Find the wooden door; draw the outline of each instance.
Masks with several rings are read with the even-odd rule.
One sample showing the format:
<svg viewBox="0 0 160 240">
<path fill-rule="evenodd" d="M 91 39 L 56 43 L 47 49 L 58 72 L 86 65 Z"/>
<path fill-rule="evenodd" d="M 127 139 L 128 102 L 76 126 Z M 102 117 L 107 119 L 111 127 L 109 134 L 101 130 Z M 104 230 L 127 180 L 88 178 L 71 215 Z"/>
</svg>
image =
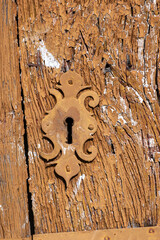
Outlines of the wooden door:
<svg viewBox="0 0 160 240">
<path fill-rule="evenodd" d="M 88 0 L 65 1 L 37 0 L 2 0 L 0 4 L 0 163 L 0 238 L 25 238 L 37 234 L 85 231 L 108 229 L 131 228 L 152 226 L 158 226 L 160 222 L 160 199 L 159 172 L 160 150 L 160 116 L 159 45 L 159 2 L 150 0 L 145 1 L 141 0 L 126 1 Z M 52 146 L 42 136 L 41 124 L 46 111 L 52 109 L 55 103 L 54 99 L 49 93 L 49 89 L 54 87 L 59 81 L 61 75 L 71 69 L 78 73 L 83 79 L 85 85 L 91 85 L 93 90 L 100 96 L 100 104 L 92 111 L 98 124 L 98 128 L 93 141 L 99 150 L 96 159 L 90 163 L 82 163 L 80 173 L 71 180 L 66 190 L 64 181 L 55 174 L 53 166 L 46 168 L 46 164 L 39 156 L 40 151 L 51 152 Z"/>
</svg>

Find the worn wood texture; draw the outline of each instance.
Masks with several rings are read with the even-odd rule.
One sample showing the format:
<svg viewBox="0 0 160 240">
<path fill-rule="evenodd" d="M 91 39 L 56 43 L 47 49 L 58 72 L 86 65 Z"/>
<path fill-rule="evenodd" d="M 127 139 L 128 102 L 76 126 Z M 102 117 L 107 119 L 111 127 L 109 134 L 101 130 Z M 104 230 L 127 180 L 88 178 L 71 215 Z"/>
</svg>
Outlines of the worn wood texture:
<svg viewBox="0 0 160 240">
<path fill-rule="evenodd" d="M 89 230 L 128 227 L 155 226 L 160 223 L 160 197 L 159 176 L 160 142 L 159 93 L 160 89 L 159 76 L 159 1 L 146 0 L 120 1 L 89 0 L 69 1 L 34 0 L 26 1 L 18 0 L 18 10 L 19 32 L 21 78 L 24 95 L 25 114 L 27 125 L 29 166 L 30 170 L 30 191 L 32 195 L 32 205 L 34 216 L 34 223 L 35 233 L 41 233 Z M 93 111 L 98 123 L 98 130 L 93 141 L 98 148 L 98 155 L 92 163 L 81 165 L 81 172 L 71 182 L 66 192 L 64 182 L 55 176 L 54 167 L 46 168 L 44 162 L 39 156 L 40 151 L 51 151 L 51 147 L 46 140 L 42 140 L 41 123 L 46 110 L 51 109 L 54 105 L 54 100 L 49 94 L 49 88 L 54 87 L 62 73 L 71 69 L 82 75 L 85 84 L 90 84 L 100 97 L 100 105 Z"/>
<path fill-rule="evenodd" d="M 17 238 L 30 236 L 28 211 L 27 188 L 27 170 L 24 146 L 24 138 L 23 140 L 24 131 L 23 114 L 21 102 L 21 91 L 19 65 L 19 54 L 17 38 L 17 23 L 16 19 L 17 13 L 17 5 L 12 1 L 0 1 L 0 238 Z"/>
</svg>

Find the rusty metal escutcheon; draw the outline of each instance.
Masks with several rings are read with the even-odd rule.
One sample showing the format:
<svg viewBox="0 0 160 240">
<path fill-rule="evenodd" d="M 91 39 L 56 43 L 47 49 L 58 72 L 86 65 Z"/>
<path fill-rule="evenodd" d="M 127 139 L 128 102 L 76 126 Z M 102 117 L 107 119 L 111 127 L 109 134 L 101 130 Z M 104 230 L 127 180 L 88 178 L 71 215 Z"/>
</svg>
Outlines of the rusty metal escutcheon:
<svg viewBox="0 0 160 240">
<path fill-rule="evenodd" d="M 97 150 L 95 146 L 90 146 L 84 153 L 84 146 L 88 140 L 93 139 L 93 135 L 97 129 L 97 125 L 96 121 L 93 117 L 93 112 L 87 110 L 85 106 L 85 101 L 87 97 L 90 97 L 89 101 L 88 106 L 92 108 L 96 107 L 99 103 L 99 98 L 96 92 L 90 90 L 91 86 L 82 86 L 83 81 L 80 75 L 73 71 L 69 71 L 60 76 L 60 85 L 56 85 L 56 89 L 50 89 L 50 94 L 54 96 L 56 100 L 56 104 L 54 108 L 46 113 L 47 114 L 42 121 L 42 129 L 45 134 L 44 137 L 51 141 L 53 144 L 54 148 L 51 153 L 47 153 L 41 152 L 40 155 L 43 159 L 47 160 L 47 166 L 56 164 L 55 172 L 65 180 L 67 187 L 71 178 L 78 174 L 80 168 L 81 160 L 87 162 L 93 161 L 97 154 Z M 61 155 L 57 160 L 56 158 L 61 154 Z"/>
</svg>

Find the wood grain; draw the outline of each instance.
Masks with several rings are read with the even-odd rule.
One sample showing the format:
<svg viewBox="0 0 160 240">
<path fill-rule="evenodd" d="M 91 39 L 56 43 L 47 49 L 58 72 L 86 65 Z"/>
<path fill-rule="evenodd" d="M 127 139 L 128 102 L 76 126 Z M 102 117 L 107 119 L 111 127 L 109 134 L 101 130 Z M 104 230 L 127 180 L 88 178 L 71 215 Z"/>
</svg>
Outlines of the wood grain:
<svg viewBox="0 0 160 240">
<path fill-rule="evenodd" d="M 159 174 L 160 144 L 159 132 L 160 128 L 159 93 L 160 89 L 159 76 L 159 30 L 158 23 L 160 19 L 159 14 L 159 2 L 149 0 L 117 1 L 80 1 L 54 1 L 48 0 L 44 1 L 36 0 L 24 1 L 18 0 L 18 12 L 21 59 L 20 63 L 22 84 L 24 95 L 25 115 L 27 124 L 28 146 L 30 177 L 30 191 L 32 195 L 32 204 L 34 216 L 35 234 L 42 233 L 93 230 L 109 228 L 154 226 L 160 223 L 160 212 L 159 208 L 160 200 Z M 98 157 L 91 163 L 81 165 L 81 171 L 75 179 L 74 177 L 66 192 L 64 182 L 54 174 L 54 166 L 46 169 L 44 161 L 38 156 L 40 151 L 51 151 L 51 146 L 46 141 L 42 140 L 41 123 L 46 110 L 51 109 L 54 105 L 54 100 L 49 94 L 49 88 L 54 87 L 62 73 L 71 69 L 82 75 L 85 84 L 90 84 L 100 97 L 100 105 L 93 111 L 98 123 L 98 130 L 93 141 L 98 148 Z"/>
<path fill-rule="evenodd" d="M 27 170 L 23 136 L 24 134 L 24 129 L 22 105 L 19 65 L 19 52 L 17 38 L 17 23 L 16 19 L 17 13 L 17 5 L 12 1 L 1 1 L 0 4 L 0 238 L 21 238 L 30 236 L 28 210 L 27 187 Z"/>
</svg>

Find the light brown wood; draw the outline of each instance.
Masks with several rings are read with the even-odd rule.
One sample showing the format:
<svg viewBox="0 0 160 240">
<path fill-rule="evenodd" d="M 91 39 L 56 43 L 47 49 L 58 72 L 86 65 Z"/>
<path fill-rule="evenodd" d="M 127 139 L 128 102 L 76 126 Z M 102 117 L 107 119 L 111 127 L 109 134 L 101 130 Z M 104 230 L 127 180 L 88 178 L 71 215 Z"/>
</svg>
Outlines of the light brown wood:
<svg viewBox="0 0 160 240">
<path fill-rule="evenodd" d="M 30 191 L 32 195 L 32 205 L 34 216 L 34 226 L 36 234 L 41 233 L 91 230 L 127 227 L 155 226 L 160 223 L 160 198 L 159 175 L 160 143 L 159 93 L 160 89 L 159 78 L 159 29 L 158 24 L 159 18 L 159 3 L 155 1 L 144 1 L 140 0 L 130 1 L 72 1 L 31 0 L 27 1 L 18 0 L 18 21 L 20 53 L 20 65 L 22 86 L 24 94 L 25 115 L 27 123 L 28 147 L 30 178 Z M 93 143 L 98 147 L 98 157 L 91 163 L 81 165 L 81 172 L 74 178 L 66 191 L 64 182 L 54 174 L 54 166 L 46 169 L 43 161 L 39 156 L 40 150 L 51 151 L 51 145 L 42 139 L 41 122 L 46 111 L 54 107 L 54 100 L 49 94 L 49 89 L 59 82 L 60 75 L 69 69 L 74 70 L 83 77 L 85 84 L 90 84 L 100 97 L 100 105 L 93 111 L 98 123 L 98 129 Z"/>
<path fill-rule="evenodd" d="M 160 227 L 140 227 L 142 228 L 126 229 L 111 229 L 105 230 L 89 231 L 77 232 L 61 233 L 41 234 L 40 234 L 33 236 L 33 240 L 53 240 L 51 239 L 58 240 L 79 240 L 83 239 L 86 240 L 112 240 L 128 240 L 126 239 L 133 240 L 139 240 L 143 239 L 148 240 L 159 240 L 160 232 Z"/>
<path fill-rule="evenodd" d="M 105 230 L 87 231 L 77 232 L 57 233 L 39 234 L 33 235 L 33 240 L 53 240 L 51 239 L 58 240 L 76 240 L 74 239 L 80 240 L 82 239 L 87 240 L 91 240 L 89 239 L 96 240 L 125 240 L 123 239 L 128 240 L 126 239 L 133 240 L 139 240 L 143 239 L 148 240 L 159 240 L 160 232 L 160 227 L 140 227 L 142 228 L 138 228 L 110 229 Z M 30 238 L 12 238 L 10 239 L 19 240 L 32 240 L 31 236 Z M 11 240 L 9 239 L 4 239 L 7 240 Z"/>
<path fill-rule="evenodd" d="M 32 235 L 31 237 L 25 238 L 3 238 L 6 240 L 12 240 L 10 239 L 15 240 L 32 240 Z M 2 238 L 1 240 L 3 240 Z"/>
<path fill-rule="evenodd" d="M 18 0 L 18 9 L 21 58 L 22 84 L 25 98 L 25 114 L 27 122 L 27 127 L 29 150 L 30 178 L 30 190 L 32 194 L 35 233 L 93 230 L 99 229 L 157 225 L 159 220 L 159 164 L 160 152 L 159 145 L 160 141 L 159 134 L 159 108 L 158 99 L 159 95 L 158 70 L 159 49 L 158 40 L 159 33 L 158 28 L 158 3 L 149 1 L 118 2 L 92 1 L 25 1 Z M 51 147 L 46 142 L 42 141 L 41 122 L 45 112 L 53 107 L 54 101 L 49 94 L 49 88 L 54 87 L 59 80 L 60 75 L 69 69 L 73 69 L 83 77 L 86 84 L 91 84 L 94 91 L 100 95 L 100 106 L 94 111 L 98 124 L 98 130 L 96 134 L 94 143 L 98 146 L 98 157 L 91 163 L 81 165 L 81 172 L 74 178 L 66 192 L 64 182 L 55 176 L 54 167 L 47 168 L 39 155 L 40 150 L 51 151 Z"/>
<path fill-rule="evenodd" d="M 17 15 L 17 5 L 12 1 L 0 1 L 0 238 L 18 238 L 30 236 L 29 223 L 28 208 L 27 185 L 27 170 L 24 143 L 24 127 L 22 105 L 19 65 L 19 53 L 17 37 L 17 23 L 16 19 Z"/>
</svg>

